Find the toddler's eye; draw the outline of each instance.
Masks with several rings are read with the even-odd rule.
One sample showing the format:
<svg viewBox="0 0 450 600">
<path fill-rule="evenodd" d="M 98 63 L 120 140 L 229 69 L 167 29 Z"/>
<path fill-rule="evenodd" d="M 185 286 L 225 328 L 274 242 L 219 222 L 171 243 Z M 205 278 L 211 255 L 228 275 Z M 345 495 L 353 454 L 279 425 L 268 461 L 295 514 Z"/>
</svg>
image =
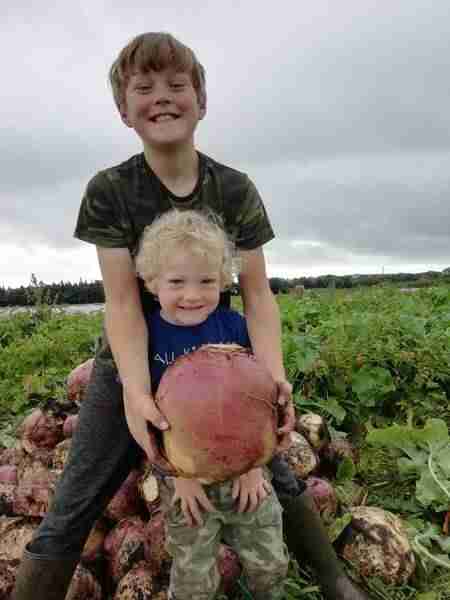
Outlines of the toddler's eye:
<svg viewBox="0 0 450 600">
<path fill-rule="evenodd" d="M 175 285 L 179 285 L 184 281 L 181 279 L 170 279 L 169 282 L 170 284 Z"/>
<path fill-rule="evenodd" d="M 181 90 L 185 88 L 185 83 L 177 82 L 175 82 L 171 84 L 171 88 L 175 90 Z"/>
<path fill-rule="evenodd" d="M 214 278 L 206 278 L 202 280 L 202 283 L 207 284 L 212 284 L 216 282 L 216 279 Z"/>
</svg>

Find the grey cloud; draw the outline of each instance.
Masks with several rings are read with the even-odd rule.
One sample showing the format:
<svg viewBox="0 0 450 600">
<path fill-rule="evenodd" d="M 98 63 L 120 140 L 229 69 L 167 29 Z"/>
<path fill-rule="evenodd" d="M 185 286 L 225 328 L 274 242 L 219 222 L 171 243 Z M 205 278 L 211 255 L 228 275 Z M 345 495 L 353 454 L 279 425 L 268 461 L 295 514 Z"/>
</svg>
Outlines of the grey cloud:
<svg viewBox="0 0 450 600">
<path fill-rule="evenodd" d="M 450 166 L 450 154 L 446 156 L 424 157 L 422 163 L 428 165 L 420 177 L 416 174 L 405 175 L 405 157 L 391 156 L 390 174 L 384 178 L 383 165 L 390 159 L 376 157 L 353 160 L 346 160 L 343 164 L 338 161 L 323 171 L 312 169 L 312 174 L 302 177 L 302 170 L 308 171 L 307 167 L 297 166 L 297 175 L 287 179 L 283 177 L 283 168 L 278 166 L 268 172 L 255 168 L 254 173 L 261 182 L 261 188 L 276 229 L 284 240 L 308 240 L 355 254 L 389 256 L 403 262 L 425 260 L 429 261 L 450 262 L 450 179 L 449 170 L 441 171 L 437 183 L 429 180 L 429 174 L 433 172 L 436 162 L 442 170 L 445 165 Z M 393 177 L 396 162 L 401 164 L 396 182 Z M 419 158 L 413 156 L 410 160 L 411 174 Z M 313 251 L 320 255 L 316 246 Z"/>
<path fill-rule="evenodd" d="M 88 180 L 99 169 L 117 163 L 140 150 L 139 141 L 120 121 L 106 82 L 108 68 L 122 44 L 144 28 L 171 31 L 194 47 L 207 69 L 209 109 L 198 131 L 199 148 L 219 160 L 249 171 L 262 194 L 280 238 L 269 249 L 274 260 L 296 265 L 298 259 L 318 266 L 352 264 L 357 256 L 368 263 L 373 260 L 450 262 L 449 216 L 450 166 L 450 71 L 448 2 L 412 0 L 392 3 L 363 3 L 351 0 L 336 4 L 320 0 L 308 5 L 289 0 L 280 8 L 253 2 L 220 6 L 208 1 L 196 15 L 180 1 L 150 7 L 137 0 L 114 6 L 104 0 L 96 0 L 90 4 L 52 5 L 52 10 L 40 13 L 23 0 L 11 5 L 1 9 L 3 55 L 14 59 L 5 61 L 0 149 L 2 176 L 0 180 L 1 228 L 3 240 L 25 245 L 44 243 L 58 248 L 73 247 L 72 233 L 81 195 Z"/>
</svg>

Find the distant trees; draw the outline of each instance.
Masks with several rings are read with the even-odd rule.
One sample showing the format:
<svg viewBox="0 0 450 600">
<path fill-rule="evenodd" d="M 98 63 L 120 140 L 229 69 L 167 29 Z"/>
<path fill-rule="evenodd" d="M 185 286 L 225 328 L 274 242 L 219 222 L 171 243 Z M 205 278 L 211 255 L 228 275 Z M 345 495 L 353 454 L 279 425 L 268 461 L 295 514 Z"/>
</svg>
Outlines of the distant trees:
<svg viewBox="0 0 450 600">
<path fill-rule="evenodd" d="M 290 279 L 279 277 L 269 277 L 269 284 L 274 294 L 282 294 L 289 293 L 302 285 L 305 290 L 312 289 L 349 289 L 355 287 L 366 287 L 385 283 L 389 283 L 403 287 L 425 287 L 442 283 L 450 283 L 450 266 L 441 272 L 433 271 L 416 274 L 405 273 L 389 274 L 365 274 L 338 276 L 332 274 L 315 277 L 303 277 Z M 80 278 L 79 283 L 63 282 L 48 284 L 41 281 L 33 274 L 29 286 L 21 286 L 17 288 L 0 287 L 0 307 L 11 306 L 30 306 L 41 303 L 48 304 L 77 304 L 104 303 L 104 293 L 102 281 L 98 280 L 89 283 Z M 240 293 L 239 283 L 233 283 L 231 290 L 232 296 Z"/>
<path fill-rule="evenodd" d="M 104 303 L 104 293 L 102 281 L 87 282 L 80 279 L 79 283 L 63 282 L 48 284 L 37 280 L 36 276 L 32 275 L 30 285 L 26 287 L 22 286 L 18 288 L 10 288 L 0 287 L 0 306 L 31 306 L 39 303 L 50 304 L 77 304 L 100 303 Z"/>
</svg>

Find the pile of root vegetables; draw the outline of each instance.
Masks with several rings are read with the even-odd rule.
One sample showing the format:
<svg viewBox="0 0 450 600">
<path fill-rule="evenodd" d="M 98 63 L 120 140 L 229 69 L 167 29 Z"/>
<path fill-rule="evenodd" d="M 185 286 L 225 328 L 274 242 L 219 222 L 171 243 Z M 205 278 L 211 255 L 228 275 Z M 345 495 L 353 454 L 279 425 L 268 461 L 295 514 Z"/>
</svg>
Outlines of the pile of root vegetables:
<svg viewBox="0 0 450 600">
<path fill-rule="evenodd" d="M 145 460 L 140 467 L 132 471 L 91 531 L 66 598 L 70 600 L 97 600 L 166 599 L 171 559 L 165 550 L 165 513 L 158 493 L 162 482 Z M 49 507 L 59 477 L 69 454 L 72 435 L 77 426 L 77 413 L 91 373 L 93 360 L 88 360 L 70 374 L 67 384 L 67 403 L 47 404 L 29 414 L 17 430 L 17 442 L 13 448 L 0 449 L 0 600 L 9 599 L 23 551 Z M 296 432 L 291 433 L 292 446 L 283 454 L 298 478 L 304 480 L 320 514 L 328 525 L 346 514 L 347 525 L 339 538 L 337 547 L 344 557 L 351 561 L 363 576 L 379 576 L 388 584 L 405 583 L 412 575 L 415 565 L 414 556 L 399 519 L 386 511 L 364 505 L 364 491 L 356 485 L 350 498 L 343 499 L 334 484 L 339 465 L 344 459 L 357 463 L 357 453 L 345 439 L 331 439 L 327 426 L 319 416 L 310 413 L 297 416 Z M 232 597 L 241 571 L 238 558 L 229 546 L 221 545 L 219 560 L 223 592 Z"/>
</svg>

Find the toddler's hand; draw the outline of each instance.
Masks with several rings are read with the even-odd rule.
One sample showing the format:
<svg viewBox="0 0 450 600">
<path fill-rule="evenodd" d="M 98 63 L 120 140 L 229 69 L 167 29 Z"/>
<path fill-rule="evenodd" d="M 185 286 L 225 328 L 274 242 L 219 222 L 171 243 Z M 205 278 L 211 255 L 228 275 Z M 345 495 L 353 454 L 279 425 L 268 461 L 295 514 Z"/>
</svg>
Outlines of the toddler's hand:
<svg viewBox="0 0 450 600">
<path fill-rule="evenodd" d="M 232 496 L 234 500 L 238 500 L 238 505 L 237 510 L 239 513 L 255 511 L 263 501 L 272 491 L 270 483 L 264 478 L 262 469 L 258 467 L 240 476 L 234 480 L 232 490 Z"/>
<path fill-rule="evenodd" d="M 216 510 L 204 491 L 203 487 L 197 479 L 175 478 L 175 491 L 172 502 L 173 503 L 180 500 L 182 511 L 189 527 L 199 526 L 203 525 L 203 521 L 201 511 L 203 509 L 209 512 Z"/>
</svg>

